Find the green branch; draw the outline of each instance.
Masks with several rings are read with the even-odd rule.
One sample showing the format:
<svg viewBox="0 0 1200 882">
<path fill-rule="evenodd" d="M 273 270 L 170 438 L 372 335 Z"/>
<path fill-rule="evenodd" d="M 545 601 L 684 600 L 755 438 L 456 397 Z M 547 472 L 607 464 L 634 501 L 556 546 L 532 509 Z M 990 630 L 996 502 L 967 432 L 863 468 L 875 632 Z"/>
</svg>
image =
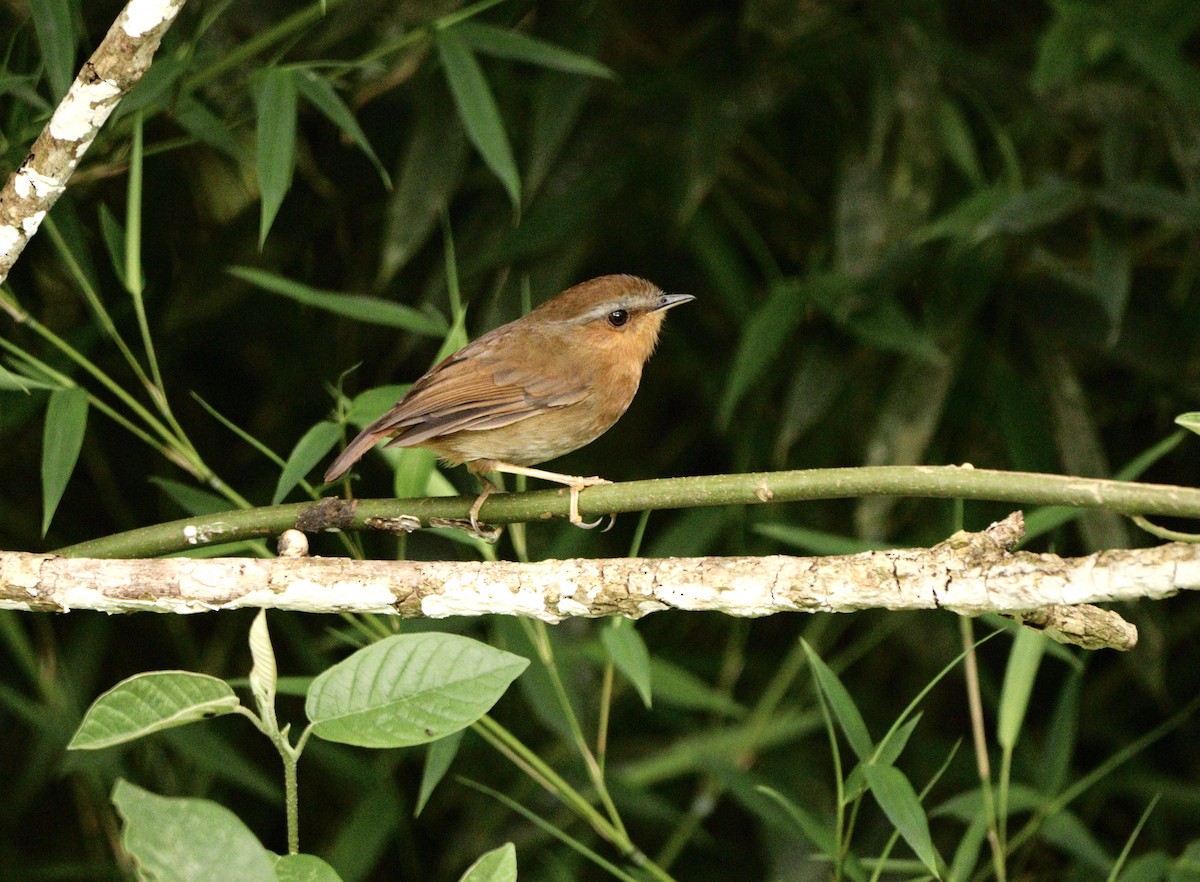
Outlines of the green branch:
<svg viewBox="0 0 1200 882">
<path fill-rule="evenodd" d="M 1127 515 L 1152 515 L 1200 518 L 1200 490 L 1186 487 L 949 466 L 892 466 L 806 470 L 672 478 L 596 486 L 582 492 L 579 509 L 586 516 L 647 510 L 875 496 L 893 496 L 981 500 L 1105 509 Z M 255 538 L 275 536 L 289 528 L 359 530 L 371 528 L 368 519 L 409 517 L 412 526 L 429 526 L 431 519 L 465 519 L 472 500 L 469 496 L 396 500 L 328 500 L 235 511 L 163 523 L 62 548 L 58 553 L 71 557 L 147 557 Z M 481 519 L 492 525 L 566 517 L 569 496 L 566 488 L 492 496 L 481 510 Z"/>
</svg>

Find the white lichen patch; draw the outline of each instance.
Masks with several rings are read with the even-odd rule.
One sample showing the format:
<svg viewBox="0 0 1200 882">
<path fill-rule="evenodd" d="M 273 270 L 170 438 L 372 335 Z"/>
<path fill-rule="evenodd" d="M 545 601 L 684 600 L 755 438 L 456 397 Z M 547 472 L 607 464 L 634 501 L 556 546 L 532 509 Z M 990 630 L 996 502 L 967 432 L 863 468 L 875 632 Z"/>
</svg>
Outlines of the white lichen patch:
<svg viewBox="0 0 1200 882">
<path fill-rule="evenodd" d="M 13 189 L 20 198 L 43 200 L 55 198 L 65 189 L 64 185 L 57 179 L 43 174 L 29 167 L 24 167 L 17 172 L 13 180 Z"/>
<path fill-rule="evenodd" d="M 590 609 L 584 604 L 570 597 L 561 597 L 557 604 L 557 610 L 559 614 L 565 617 L 569 617 L 574 616 L 579 617 L 591 615 Z"/>
<path fill-rule="evenodd" d="M 58 140 L 77 141 L 91 135 L 102 126 L 115 106 L 120 95 L 120 88 L 114 83 L 100 78 L 97 82 L 84 84 L 76 82 L 55 111 L 49 126 L 51 135 Z"/>
<path fill-rule="evenodd" d="M 27 238 L 31 238 L 37 231 L 46 215 L 46 211 L 42 210 L 36 212 L 22 221 L 22 230 Z"/>
<path fill-rule="evenodd" d="M 489 613 L 533 617 L 554 622 L 558 618 L 547 610 L 546 593 L 536 587 L 523 586 L 514 591 L 506 583 L 477 579 L 474 573 L 467 573 L 460 579 L 451 579 L 444 583 L 439 593 L 425 596 L 421 598 L 421 610 L 424 617 L 441 618 L 453 615 L 479 615 Z"/>
<path fill-rule="evenodd" d="M 6 255 L 15 247 L 22 237 L 22 233 L 15 227 L 8 225 L 0 225 L 0 255 Z"/>
<path fill-rule="evenodd" d="M 131 0 L 125 11 L 125 20 L 122 26 L 125 33 L 132 38 L 139 38 L 165 21 L 173 19 L 177 13 L 181 4 L 176 0 Z"/>
</svg>

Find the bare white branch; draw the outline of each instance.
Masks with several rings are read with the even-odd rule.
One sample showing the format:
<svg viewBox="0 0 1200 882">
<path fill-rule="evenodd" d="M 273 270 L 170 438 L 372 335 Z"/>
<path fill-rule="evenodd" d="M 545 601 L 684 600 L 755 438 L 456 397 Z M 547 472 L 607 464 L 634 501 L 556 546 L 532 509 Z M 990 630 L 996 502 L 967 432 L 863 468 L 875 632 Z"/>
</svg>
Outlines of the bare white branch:
<svg viewBox="0 0 1200 882">
<path fill-rule="evenodd" d="M 22 163 L 0 191 L 0 284 L 4 281 L 27 244 L 57 200 L 96 135 L 123 96 L 141 79 L 184 0 L 130 0 L 79 74 Z"/>
<path fill-rule="evenodd" d="M 1010 551 L 1024 534 L 1020 512 L 980 533 L 961 533 L 932 548 L 882 551 L 835 557 L 712 557 L 669 559 L 584 559 L 536 562 L 355 561 L 341 558 L 103 560 L 62 558 L 48 554 L 0 552 L 0 608 L 57 612 L 86 609 L 115 613 L 142 611 L 189 613 L 246 607 L 261 607 L 325 613 L 350 611 L 436 618 L 452 615 L 511 614 L 555 622 L 569 617 L 621 615 L 636 618 L 662 609 L 715 610 L 738 616 L 761 616 L 782 612 L 846 612 L 871 608 L 901 610 L 942 608 L 971 617 L 986 612 L 1003 613 L 1064 641 L 1088 647 L 1132 648 L 1137 631 L 1113 612 L 1086 606 L 1090 603 L 1164 597 L 1200 586 L 1200 547 L 1175 542 L 1152 548 L 1107 551 L 1080 558 Z"/>
</svg>

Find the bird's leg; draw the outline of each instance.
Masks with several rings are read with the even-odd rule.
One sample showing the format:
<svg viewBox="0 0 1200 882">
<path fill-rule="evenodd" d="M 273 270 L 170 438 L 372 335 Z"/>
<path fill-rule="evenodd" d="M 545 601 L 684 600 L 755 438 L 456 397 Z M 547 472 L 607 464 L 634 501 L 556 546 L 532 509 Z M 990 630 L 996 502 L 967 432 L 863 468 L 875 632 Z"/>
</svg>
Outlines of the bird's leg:
<svg viewBox="0 0 1200 882">
<path fill-rule="evenodd" d="M 570 489 L 570 498 L 569 519 L 572 524 L 587 529 L 591 529 L 602 523 L 603 517 L 590 524 L 583 522 L 578 506 L 580 492 L 589 487 L 613 482 L 597 476 L 585 477 L 562 474 L 534 468 L 496 461 L 489 461 L 489 469 L 493 471 L 528 476 L 565 485 Z"/>
<path fill-rule="evenodd" d="M 478 521 L 478 516 L 481 508 L 484 502 L 491 494 L 499 491 L 498 487 L 481 473 L 477 475 L 483 488 L 482 491 L 473 504 L 469 512 L 469 521 L 474 532 L 478 538 L 486 538 L 480 528 Z"/>
</svg>

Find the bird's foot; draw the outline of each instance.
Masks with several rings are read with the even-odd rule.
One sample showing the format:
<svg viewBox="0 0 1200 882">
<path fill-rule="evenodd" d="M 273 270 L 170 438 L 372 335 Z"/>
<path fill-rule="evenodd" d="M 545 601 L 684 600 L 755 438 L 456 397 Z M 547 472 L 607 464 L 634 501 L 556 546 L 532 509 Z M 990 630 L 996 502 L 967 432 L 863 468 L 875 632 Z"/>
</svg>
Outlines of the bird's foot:
<svg viewBox="0 0 1200 882">
<path fill-rule="evenodd" d="M 609 480 L 596 476 L 589 477 L 576 477 L 569 483 L 570 497 L 569 519 L 572 524 L 584 529 L 594 529 L 603 521 L 602 517 L 591 523 L 584 522 L 580 514 L 578 505 L 580 492 L 588 487 L 613 483 Z M 615 522 L 615 515 L 609 515 L 610 523 L 602 532 L 607 532 Z"/>
</svg>

